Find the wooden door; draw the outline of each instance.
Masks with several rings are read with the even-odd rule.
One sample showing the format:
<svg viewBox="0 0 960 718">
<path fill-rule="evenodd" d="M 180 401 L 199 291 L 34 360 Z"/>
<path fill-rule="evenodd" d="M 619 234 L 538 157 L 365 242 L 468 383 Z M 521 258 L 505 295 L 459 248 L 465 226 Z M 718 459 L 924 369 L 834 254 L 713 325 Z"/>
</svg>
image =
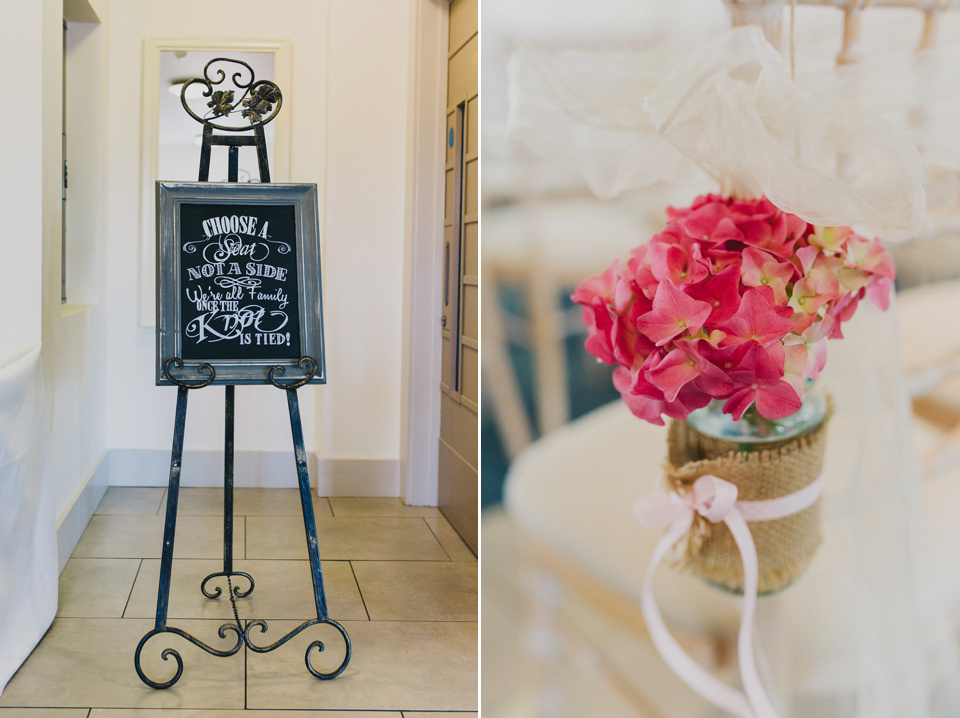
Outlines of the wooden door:
<svg viewBox="0 0 960 718">
<path fill-rule="evenodd" d="M 446 150 L 446 177 L 443 254 L 441 421 L 439 449 L 439 508 L 475 553 L 478 546 L 478 445 L 479 365 L 478 300 L 479 171 L 478 140 L 479 99 L 478 92 L 478 0 L 452 0 L 450 8 L 448 66 Z"/>
</svg>

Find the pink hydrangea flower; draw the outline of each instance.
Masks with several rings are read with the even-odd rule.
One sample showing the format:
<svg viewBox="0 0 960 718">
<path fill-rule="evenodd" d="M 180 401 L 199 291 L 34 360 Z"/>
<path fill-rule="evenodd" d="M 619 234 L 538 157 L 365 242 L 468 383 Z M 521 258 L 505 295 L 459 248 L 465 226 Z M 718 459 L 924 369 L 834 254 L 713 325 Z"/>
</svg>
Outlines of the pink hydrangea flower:
<svg viewBox="0 0 960 718">
<path fill-rule="evenodd" d="M 752 406 L 766 418 L 780 418 L 799 410 L 804 382 L 817 377 L 825 365 L 827 338 L 842 338 L 841 325 L 853 315 L 860 300 L 867 296 L 882 309 L 886 309 L 895 274 L 893 262 L 879 241 L 860 237 L 848 227 L 814 227 L 798 217 L 782 211 L 765 198 L 736 199 L 710 194 L 697 197 L 689 207 L 668 208 L 665 229 L 632 251 L 626 265 L 615 262 L 602 273 L 579 284 L 572 297 L 581 307 L 588 334 L 585 347 L 599 360 L 615 366 L 613 382 L 634 415 L 660 425 L 664 415 L 680 419 L 714 399 L 724 400 L 724 411 L 738 419 Z"/>
</svg>

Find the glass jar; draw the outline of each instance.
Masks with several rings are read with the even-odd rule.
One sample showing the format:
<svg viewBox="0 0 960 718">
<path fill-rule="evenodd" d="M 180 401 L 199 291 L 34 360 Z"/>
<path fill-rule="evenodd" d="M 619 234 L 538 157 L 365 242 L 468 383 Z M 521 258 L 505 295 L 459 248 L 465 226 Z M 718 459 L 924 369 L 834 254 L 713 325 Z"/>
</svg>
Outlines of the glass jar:
<svg viewBox="0 0 960 718">
<path fill-rule="evenodd" d="M 711 437 L 735 442 L 746 445 L 737 448 L 749 451 L 749 445 L 780 441 L 798 436 L 819 426 L 826 419 L 828 404 L 826 395 L 818 381 L 808 380 L 802 396 L 802 406 L 797 412 L 784 418 L 770 419 L 763 417 L 753 404 L 738 421 L 721 411 L 725 400 L 714 400 L 704 408 L 693 411 L 687 417 L 688 423 L 700 432 Z"/>
</svg>

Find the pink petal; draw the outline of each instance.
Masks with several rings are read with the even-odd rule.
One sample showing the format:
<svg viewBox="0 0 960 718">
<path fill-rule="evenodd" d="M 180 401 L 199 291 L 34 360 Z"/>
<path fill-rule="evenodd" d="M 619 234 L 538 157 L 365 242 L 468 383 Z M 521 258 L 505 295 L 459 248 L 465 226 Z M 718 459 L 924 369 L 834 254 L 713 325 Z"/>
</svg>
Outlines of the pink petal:
<svg viewBox="0 0 960 718">
<path fill-rule="evenodd" d="M 753 404 L 755 396 L 755 390 L 745 386 L 745 388 L 733 394 L 725 403 L 722 409 L 723 413 L 730 414 L 734 420 L 739 420 L 748 408 Z"/>
<path fill-rule="evenodd" d="M 874 275 L 873 279 L 867 284 L 867 295 L 876 306 L 884 312 L 889 308 L 891 291 L 892 291 L 893 283 L 891 279 Z"/>
<path fill-rule="evenodd" d="M 586 306 L 582 308 L 582 315 L 584 323 L 588 330 L 588 337 L 585 343 L 586 350 L 605 363 L 611 365 L 616 363 L 613 351 L 613 340 L 611 335 L 613 320 L 606 306 Z"/>
<path fill-rule="evenodd" d="M 761 290 L 767 287 L 749 289 L 743 295 L 740 306 L 735 314 L 724 324 L 719 327 L 728 334 L 723 341 L 727 345 L 754 340 L 762 344 L 782 338 L 793 330 L 794 326 L 793 322 L 778 313 L 765 298 Z M 791 315 L 793 310 L 786 308 Z"/>
<path fill-rule="evenodd" d="M 571 297 L 573 302 L 586 305 L 597 301 L 610 299 L 613 295 L 613 291 L 618 278 L 618 264 L 615 260 L 603 273 L 586 279 L 577 286 Z"/>
<path fill-rule="evenodd" d="M 786 417 L 797 412 L 802 407 L 802 401 L 797 391 L 786 381 L 779 381 L 775 382 L 766 382 L 760 385 L 756 393 L 756 404 L 758 412 L 764 417 L 773 419 Z"/>
<path fill-rule="evenodd" d="M 805 275 L 809 273 L 814 261 L 821 251 L 817 246 L 809 245 L 796 250 L 796 254 L 800 262 L 801 270 Z"/>
<path fill-rule="evenodd" d="M 670 352 L 657 364 L 656 368 L 646 372 L 647 379 L 654 385 L 663 391 L 664 397 L 667 401 L 674 401 L 683 386 L 700 375 L 700 371 L 697 366 L 695 360 L 691 359 L 686 352 L 678 347 Z"/>
<path fill-rule="evenodd" d="M 663 426 L 664 424 L 661 414 L 664 402 L 644 396 L 632 394 L 629 390 L 631 380 L 629 371 L 621 366 L 613 371 L 613 383 L 627 406 L 634 415 L 653 424 Z"/>
<path fill-rule="evenodd" d="M 736 266 L 729 266 L 718 273 L 697 284 L 687 286 L 686 291 L 690 297 L 705 302 L 711 306 L 711 312 L 705 323 L 711 325 L 722 323 L 731 317 L 738 310 L 740 303 L 739 283 L 740 271 Z"/>
<path fill-rule="evenodd" d="M 686 295 L 668 279 L 659 284 L 653 303 L 653 310 L 640 317 L 637 321 L 637 328 L 658 346 L 664 345 L 671 339 L 686 331 L 692 334 L 697 332 L 711 312 L 711 307 L 705 302 L 696 300 Z"/>
</svg>

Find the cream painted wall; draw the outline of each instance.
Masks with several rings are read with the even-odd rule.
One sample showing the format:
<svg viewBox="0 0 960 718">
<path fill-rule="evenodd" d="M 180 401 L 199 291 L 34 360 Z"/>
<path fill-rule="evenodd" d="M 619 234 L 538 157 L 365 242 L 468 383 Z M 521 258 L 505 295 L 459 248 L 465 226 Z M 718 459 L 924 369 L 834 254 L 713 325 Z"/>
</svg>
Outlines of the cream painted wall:
<svg viewBox="0 0 960 718">
<path fill-rule="evenodd" d="M 5 10 L 4 22 L 0 24 L 0 67 L 15 69 L 21 91 L 18 101 L 22 110 L 8 113 L 4 120 L 5 127 L 4 158 L 0 171 L 0 212 L 4 218 L 0 232 L 0 301 L 4 307 L 13 307 L 15 311 L 5 311 L 0 322 L 0 346 L 11 348 L 36 346 L 41 340 L 41 224 L 42 128 L 37 119 L 42 107 L 42 49 L 40 41 L 43 6 L 39 3 L 10 3 Z"/>
<path fill-rule="evenodd" d="M 328 188 L 324 300 L 330 389 L 322 394 L 319 410 L 318 454 L 323 458 L 399 458 L 402 304 L 408 61 L 408 3 L 391 0 L 350 0 L 330 3 L 327 149 L 328 153 L 327 178 Z"/>
<path fill-rule="evenodd" d="M 108 324 L 108 383 L 105 424 L 106 446 L 115 449 L 169 449 L 176 391 L 153 386 L 154 329 L 142 327 L 138 318 L 140 102 L 141 46 L 145 37 L 205 36 L 290 38 L 293 44 L 293 87 L 286 90 L 283 112 L 292 112 L 290 181 L 317 182 L 321 195 L 324 311 L 329 385 L 300 390 L 307 448 L 323 459 L 398 459 L 399 450 L 401 313 L 405 152 L 407 5 L 386 0 L 315 1 L 277 0 L 268 7 L 252 0 L 193 2 L 188 0 L 112 2 L 107 23 L 110 56 L 106 110 L 109 146 L 106 158 L 109 250 L 103 284 Z M 274 388 L 240 387 L 237 393 L 237 450 L 288 451 L 291 445 L 284 397 Z M 192 392 L 187 421 L 186 449 L 222 448 L 222 388 Z"/>
<path fill-rule="evenodd" d="M 106 256 L 106 247 L 102 240 L 104 183 L 101 156 L 105 142 L 100 81 L 105 64 L 105 40 L 103 28 L 96 24 L 72 25 L 68 47 L 68 115 L 67 119 L 68 155 L 72 183 L 68 193 L 68 253 L 74 254 L 72 290 L 68 292 L 69 305 L 61 305 L 61 151 L 62 3 L 58 0 L 44 0 L 43 227 L 43 364 L 49 413 L 55 509 L 61 519 L 98 465 L 105 449 L 104 432 L 107 314 L 97 280 Z M 91 2 L 93 8 L 105 13 L 105 2 Z"/>
</svg>

